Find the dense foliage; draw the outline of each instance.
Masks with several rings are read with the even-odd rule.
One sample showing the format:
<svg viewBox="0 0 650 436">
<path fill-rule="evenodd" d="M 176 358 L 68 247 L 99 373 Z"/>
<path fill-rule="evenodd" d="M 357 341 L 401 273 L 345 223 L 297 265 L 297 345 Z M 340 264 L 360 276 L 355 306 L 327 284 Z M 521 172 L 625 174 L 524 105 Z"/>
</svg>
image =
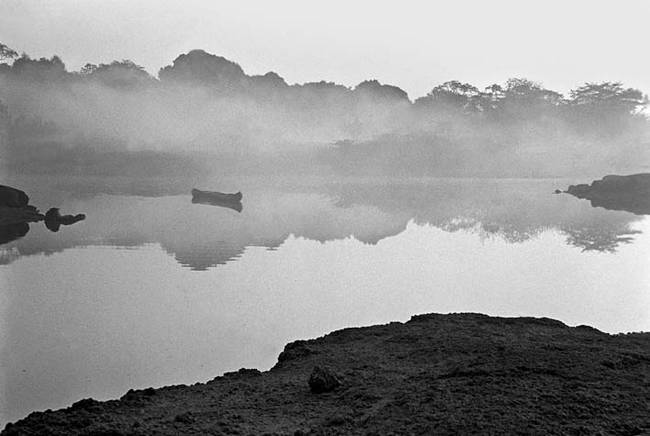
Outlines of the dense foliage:
<svg viewBox="0 0 650 436">
<path fill-rule="evenodd" d="M 290 85 L 276 73 L 249 75 L 233 61 L 198 50 L 180 55 L 153 78 L 144 68 L 129 60 L 115 61 L 109 64 L 87 64 L 79 71 L 68 71 L 60 57 L 33 59 L 0 43 L 0 81 L 0 126 L 9 157 L 24 163 L 47 150 L 94 149 L 142 149 L 192 152 L 197 151 L 244 156 L 268 152 L 275 154 L 290 150 L 317 151 L 323 162 L 345 172 L 381 173 L 390 172 L 419 174 L 544 175 L 567 174 L 575 170 L 597 172 L 602 168 L 642 170 L 650 163 L 648 121 L 643 111 L 649 101 L 643 93 L 617 82 L 585 83 L 565 96 L 528 79 L 515 78 L 480 89 L 470 84 L 451 80 L 435 87 L 425 96 L 412 100 L 400 88 L 369 79 L 352 88 L 326 81 Z M 323 144 L 337 144 L 322 151 Z"/>
</svg>

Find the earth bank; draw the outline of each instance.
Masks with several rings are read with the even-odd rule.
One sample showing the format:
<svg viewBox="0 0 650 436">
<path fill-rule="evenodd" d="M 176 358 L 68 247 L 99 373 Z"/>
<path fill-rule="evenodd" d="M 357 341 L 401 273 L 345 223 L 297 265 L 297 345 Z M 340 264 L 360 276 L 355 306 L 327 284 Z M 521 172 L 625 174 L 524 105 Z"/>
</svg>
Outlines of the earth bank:
<svg viewBox="0 0 650 436">
<path fill-rule="evenodd" d="M 426 314 L 412 317 L 409 322 L 339 330 L 320 338 L 288 344 L 271 370 L 242 369 L 203 383 L 130 391 L 118 400 L 99 402 L 92 399 L 81 400 L 66 409 L 33 413 L 17 423 L 7 425 L 1 435 L 32 435 L 261 434 L 505 434 L 604 434 L 633 435 L 650 433 L 650 333 L 608 335 L 588 326 L 571 327 L 547 318 L 500 318 L 477 314 Z"/>
</svg>

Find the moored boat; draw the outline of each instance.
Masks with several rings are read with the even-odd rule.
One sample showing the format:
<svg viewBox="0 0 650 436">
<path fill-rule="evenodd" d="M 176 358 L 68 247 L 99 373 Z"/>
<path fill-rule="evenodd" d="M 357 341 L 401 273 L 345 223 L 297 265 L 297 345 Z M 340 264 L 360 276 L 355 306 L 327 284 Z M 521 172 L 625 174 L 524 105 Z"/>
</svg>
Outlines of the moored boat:
<svg viewBox="0 0 650 436">
<path fill-rule="evenodd" d="M 243 196 L 241 192 L 233 193 L 224 193 L 212 191 L 204 191 L 196 189 L 192 189 L 191 193 L 194 199 L 201 200 L 210 200 L 220 202 L 241 202 Z"/>
</svg>

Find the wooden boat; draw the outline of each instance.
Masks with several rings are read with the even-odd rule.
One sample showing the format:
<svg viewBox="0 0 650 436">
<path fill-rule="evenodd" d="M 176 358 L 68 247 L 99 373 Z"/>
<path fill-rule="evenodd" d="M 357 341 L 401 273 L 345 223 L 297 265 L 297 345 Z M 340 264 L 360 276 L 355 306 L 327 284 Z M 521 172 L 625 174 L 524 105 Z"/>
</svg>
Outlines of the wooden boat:
<svg viewBox="0 0 650 436">
<path fill-rule="evenodd" d="M 225 193 L 209 191 L 204 191 L 196 189 L 192 189 L 191 194 L 192 192 L 193 199 L 206 201 L 210 201 L 222 203 L 236 203 L 241 202 L 243 196 L 241 192 L 234 193 Z"/>
<path fill-rule="evenodd" d="M 192 201 L 193 204 L 200 204 L 228 208 L 240 212 L 243 210 L 243 206 L 241 202 L 225 201 L 206 199 L 198 198 L 193 196 Z"/>
</svg>

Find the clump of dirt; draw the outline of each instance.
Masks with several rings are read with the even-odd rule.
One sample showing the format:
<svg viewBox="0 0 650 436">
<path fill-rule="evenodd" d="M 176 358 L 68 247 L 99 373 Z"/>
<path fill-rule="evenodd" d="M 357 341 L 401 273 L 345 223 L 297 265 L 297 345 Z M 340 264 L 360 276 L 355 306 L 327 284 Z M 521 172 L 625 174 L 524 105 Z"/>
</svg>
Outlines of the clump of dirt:
<svg viewBox="0 0 650 436">
<path fill-rule="evenodd" d="M 86 398 L 63 410 L 31 413 L 27 418 L 7 426 L 1 435 L 28 435 L 265 434 L 495 434 L 512 433 L 535 434 L 610 434 L 627 435 L 650 434 L 650 333 L 609 335 L 587 326 L 571 328 L 556 320 L 529 318 L 498 318 L 477 314 L 415 315 L 409 322 L 340 330 L 320 338 L 288 344 L 274 368 L 265 372 L 245 368 L 202 384 L 130 391 L 119 400 L 100 402 Z M 325 383 L 327 389 L 313 392 L 309 385 L 310 375 Z"/>
</svg>

